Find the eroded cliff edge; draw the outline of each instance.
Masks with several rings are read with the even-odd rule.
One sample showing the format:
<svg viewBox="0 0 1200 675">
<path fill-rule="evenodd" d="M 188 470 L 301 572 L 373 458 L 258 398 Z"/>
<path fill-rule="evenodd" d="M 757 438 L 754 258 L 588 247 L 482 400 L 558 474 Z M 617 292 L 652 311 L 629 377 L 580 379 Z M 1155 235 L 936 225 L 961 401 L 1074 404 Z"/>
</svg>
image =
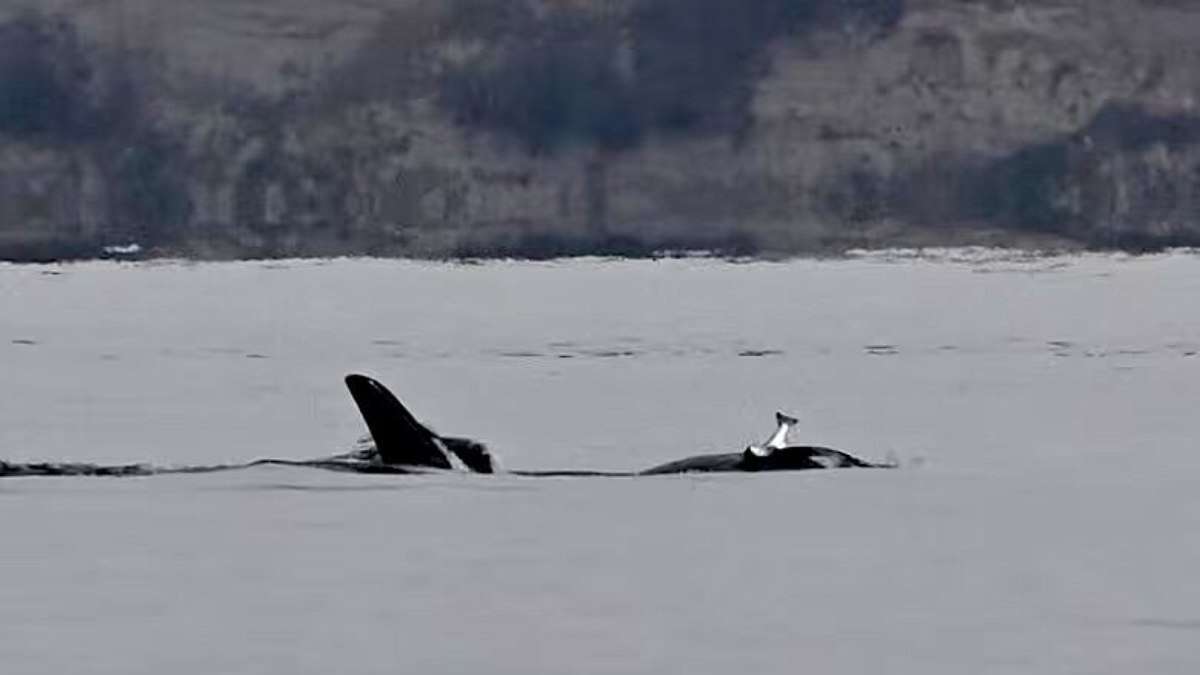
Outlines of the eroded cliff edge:
<svg viewBox="0 0 1200 675">
<path fill-rule="evenodd" d="M 94 255 L 103 245 L 136 242 L 154 252 L 202 257 L 357 254 L 448 256 L 625 253 L 694 248 L 736 252 L 830 252 L 850 247 L 976 243 L 1145 247 L 1200 244 L 1200 42 L 1200 3 L 1187 0 L 823 0 L 366 0 L 331 4 L 310 0 L 0 0 L 0 258 L 25 259 Z"/>
</svg>

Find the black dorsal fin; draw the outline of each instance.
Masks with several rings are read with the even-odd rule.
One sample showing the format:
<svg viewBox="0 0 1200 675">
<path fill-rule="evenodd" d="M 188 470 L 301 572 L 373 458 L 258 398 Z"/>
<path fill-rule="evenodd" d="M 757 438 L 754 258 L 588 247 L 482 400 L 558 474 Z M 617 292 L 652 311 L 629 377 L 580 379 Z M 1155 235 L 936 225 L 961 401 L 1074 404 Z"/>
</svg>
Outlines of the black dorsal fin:
<svg viewBox="0 0 1200 675">
<path fill-rule="evenodd" d="M 357 374 L 352 374 L 345 377 L 346 384 L 371 434 L 380 457 L 383 463 L 451 469 L 452 465 L 436 435 L 418 421 L 384 385 L 369 377 Z"/>
</svg>

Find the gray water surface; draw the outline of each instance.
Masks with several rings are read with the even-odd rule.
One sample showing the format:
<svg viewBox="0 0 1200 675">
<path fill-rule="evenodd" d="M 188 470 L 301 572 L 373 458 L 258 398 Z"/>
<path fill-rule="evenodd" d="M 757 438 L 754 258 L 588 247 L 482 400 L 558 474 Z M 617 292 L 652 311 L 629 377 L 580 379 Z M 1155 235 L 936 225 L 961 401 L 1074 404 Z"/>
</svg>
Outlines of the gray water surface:
<svg viewBox="0 0 1200 675">
<path fill-rule="evenodd" d="M 985 251 L 952 251 L 924 258 L 892 254 L 837 261 L 743 264 L 703 261 L 435 264 L 373 260 L 277 263 L 0 266 L 0 458 L 186 464 L 325 455 L 347 450 L 364 429 L 339 379 L 352 370 L 377 375 L 438 431 L 485 438 L 512 469 L 637 469 L 692 453 L 734 450 L 767 436 L 777 408 L 800 416 L 797 440 L 832 445 L 871 458 L 897 457 L 903 470 L 610 479 L 343 475 L 276 466 L 223 474 L 125 479 L 0 480 L 0 662 L 3 673 L 793 673 L 1192 673 L 1198 670 L 1200 499 L 1196 498 L 1200 386 L 1200 271 L 1195 256 L 1030 258 Z"/>
</svg>

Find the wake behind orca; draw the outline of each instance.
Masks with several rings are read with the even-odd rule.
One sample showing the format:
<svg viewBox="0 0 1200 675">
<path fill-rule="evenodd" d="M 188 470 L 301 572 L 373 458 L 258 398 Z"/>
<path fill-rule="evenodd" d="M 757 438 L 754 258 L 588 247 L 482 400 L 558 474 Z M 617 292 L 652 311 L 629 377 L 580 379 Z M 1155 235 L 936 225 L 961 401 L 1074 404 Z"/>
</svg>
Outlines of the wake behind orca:
<svg viewBox="0 0 1200 675">
<path fill-rule="evenodd" d="M 303 460 L 267 458 L 244 463 L 203 466 L 159 467 L 144 464 L 112 465 L 43 462 L 29 463 L 11 463 L 0 460 L 0 477 L 63 476 L 93 476 L 116 477 L 209 473 L 272 465 L 313 468 L 367 474 L 408 474 L 460 470 L 483 474 L 500 473 L 498 463 L 486 445 L 472 439 L 439 435 L 417 420 L 392 392 L 379 382 L 364 375 L 352 374 L 345 377 L 346 385 L 370 432 L 371 444 L 352 452 L 325 458 Z M 740 452 L 696 455 L 639 471 L 540 470 L 513 470 L 503 472 L 511 475 L 531 477 L 627 477 L 700 472 L 737 472 L 790 471 L 841 468 L 893 468 L 894 464 L 868 462 L 842 451 L 820 446 L 787 446 L 787 436 L 797 420 L 781 413 L 776 413 L 777 429 L 764 445 L 750 445 Z"/>
</svg>

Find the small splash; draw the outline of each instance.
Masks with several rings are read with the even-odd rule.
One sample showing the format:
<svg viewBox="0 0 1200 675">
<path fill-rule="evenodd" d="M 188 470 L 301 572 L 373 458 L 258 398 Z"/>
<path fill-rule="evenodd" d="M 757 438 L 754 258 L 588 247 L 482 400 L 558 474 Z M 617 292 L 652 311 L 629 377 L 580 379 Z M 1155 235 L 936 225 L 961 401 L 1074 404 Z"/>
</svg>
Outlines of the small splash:
<svg viewBox="0 0 1200 675">
<path fill-rule="evenodd" d="M 30 346 L 34 346 L 38 344 L 37 340 L 27 339 L 11 339 L 11 344 L 15 345 Z"/>
<path fill-rule="evenodd" d="M 102 248 L 102 253 L 107 256 L 114 257 L 131 256 L 135 256 L 142 253 L 143 249 L 141 245 L 135 242 L 131 242 L 123 245 L 110 245 Z"/>
<path fill-rule="evenodd" d="M 249 353 L 245 354 L 245 358 L 249 359 L 260 360 L 266 359 L 270 358 L 266 355 L 258 353 Z"/>
</svg>

